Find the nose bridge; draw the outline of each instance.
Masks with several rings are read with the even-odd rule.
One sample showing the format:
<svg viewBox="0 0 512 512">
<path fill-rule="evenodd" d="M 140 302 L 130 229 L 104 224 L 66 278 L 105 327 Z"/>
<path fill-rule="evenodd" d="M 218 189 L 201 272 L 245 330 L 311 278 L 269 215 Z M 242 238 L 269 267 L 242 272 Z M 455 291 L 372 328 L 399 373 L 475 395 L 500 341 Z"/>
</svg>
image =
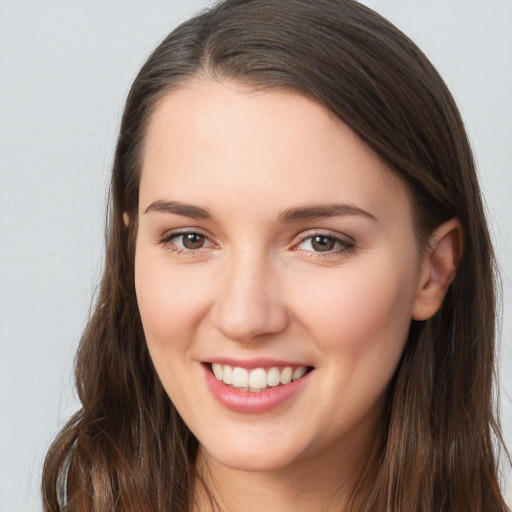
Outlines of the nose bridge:
<svg viewBox="0 0 512 512">
<path fill-rule="evenodd" d="M 287 313 L 281 292 L 276 265 L 265 251 L 257 251 L 246 248 L 232 254 L 225 262 L 222 282 L 212 312 L 213 321 L 216 327 L 227 337 L 236 341 L 245 342 L 250 342 L 260 335 L 276 333 L 284 329 L 287 324 Z"/>
</svg>

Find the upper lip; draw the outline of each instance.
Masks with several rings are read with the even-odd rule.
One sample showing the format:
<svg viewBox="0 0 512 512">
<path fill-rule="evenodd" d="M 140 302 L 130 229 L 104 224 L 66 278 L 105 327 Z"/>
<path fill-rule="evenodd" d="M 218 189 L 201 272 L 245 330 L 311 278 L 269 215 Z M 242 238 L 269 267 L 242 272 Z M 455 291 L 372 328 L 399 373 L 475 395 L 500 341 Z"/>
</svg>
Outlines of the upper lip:
<svg viewBox="0 0 512 512">
<path fill-rule="evenodd" d="M 226 357 L 214 357 L 204 361 L 204 363 L 209 364 L 215 363 L 250 369 L 265 367 L 312 367 L 308 364 L 303 362 L 292 361 L 280 359 L 263 357 L 259 358 L 243 359 L 237 359 Z"/>
</svg>

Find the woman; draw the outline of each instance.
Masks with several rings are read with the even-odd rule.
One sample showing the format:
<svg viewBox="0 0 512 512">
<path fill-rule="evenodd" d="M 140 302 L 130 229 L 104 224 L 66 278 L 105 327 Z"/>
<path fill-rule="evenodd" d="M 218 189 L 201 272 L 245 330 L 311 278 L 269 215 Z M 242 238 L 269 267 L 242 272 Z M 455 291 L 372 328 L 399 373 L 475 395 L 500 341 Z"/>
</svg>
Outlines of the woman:
<svg viewBox="0 0 512 512">
<path fill-rule="evenodd" d="M 501 439 L 491 403 L 494 354 L 494 264 L 471 153 L 457 108 L 437 72 L 409 39 L 373 12 L 352 1 L 228 0 L 183 24 L 165 39 L 143 66 L 128 96 L 114 163 L 106 266 L 97 306 L 82 339 L 77 361 L 77 388 L 83 406 L 58 437 L 47 456 L 43 486 L 46 510 L 100 511 L 113 510 L 189 511 L 236 510 L 506 511 L 498 484 L 495 441 Z"/>
</svg>

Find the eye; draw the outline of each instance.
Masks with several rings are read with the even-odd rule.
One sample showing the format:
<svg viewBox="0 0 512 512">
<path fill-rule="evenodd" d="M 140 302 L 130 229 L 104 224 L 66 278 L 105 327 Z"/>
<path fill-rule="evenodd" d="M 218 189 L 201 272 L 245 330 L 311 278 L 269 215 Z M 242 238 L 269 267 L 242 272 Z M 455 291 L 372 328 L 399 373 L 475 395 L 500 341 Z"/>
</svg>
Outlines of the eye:
<svg viewBox="0 0 512 512">
<path fill-rule="evenodd" d="M 214 246 L 213 242 L 207 237 L 200 233 L 191 231 L 189 232 L 171 233 L 164 236 L 160 241 L 161 244 L 173 251 L 179 252 L 188 251 L 195 251 Z"/>
<path fill-rule="evenodd" d="M 300 243 L 296 247 L 296 249 L 306 251 L 317 253 L 327 253 L 324 255 L 340 253 L 352 250 L 354 246 L 354 242 L 351 240 L 342 238 L 338 236 L 327 234 L 315 234 L 315 235 L 304 237 Z"/>
<path fill-rule="evenodd" d="M 173 240 L 175 244 L 180 241 L 182 246 L 187 249 L 192 250 L 202 248 L 207 240 L 205 236 L 197 233 L 187 233 L 178 236 Z"/>
</svg>

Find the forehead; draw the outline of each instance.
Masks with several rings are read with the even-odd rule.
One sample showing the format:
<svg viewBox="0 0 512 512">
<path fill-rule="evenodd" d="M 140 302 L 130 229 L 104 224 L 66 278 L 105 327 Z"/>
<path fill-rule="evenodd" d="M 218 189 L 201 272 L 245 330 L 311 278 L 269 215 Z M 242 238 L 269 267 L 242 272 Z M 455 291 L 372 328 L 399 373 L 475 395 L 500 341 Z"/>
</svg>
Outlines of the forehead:
<svg viewBox="0 0 512 512">
<path fill-rule="evenodd" d="M 164 195 L 172 199 L 205 202 L 210 206 L 221 206 L 226 201 L 246 210 L 256 198 L 278 208 L 287 208 L 296 204 L 322 201 L 359 203 L 361 207 L 378 204 L 383 209 L 396 205 L 410 209 L 406 188 L 400 179 L 386 169 L 379 159 L 346 125 L 329 114 L 321 105 L 294 91 L 279 89 L 256 90 L 231 82 L 203 82 L 197 81 L 175 89 L 161 99 L 155 108 L 147 130 L 143 155 L 140 196 L 141 206 Z"/>
</svg>

